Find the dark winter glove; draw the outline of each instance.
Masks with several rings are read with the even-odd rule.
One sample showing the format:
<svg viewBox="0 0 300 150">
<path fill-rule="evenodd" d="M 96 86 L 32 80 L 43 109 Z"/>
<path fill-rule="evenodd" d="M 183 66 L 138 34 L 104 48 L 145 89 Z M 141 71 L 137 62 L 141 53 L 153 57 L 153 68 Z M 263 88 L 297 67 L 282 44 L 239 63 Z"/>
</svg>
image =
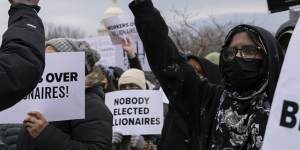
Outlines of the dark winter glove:
<svg viewBox="0 0 300 150">
<path fill-rule="evenodd" d="M 123 139 L 123 135 L 120 133 L 115 132 L 113 133 L 112 142 L 113 144 L 117 144 L 121 143 Z"/>
<path fill-rule="evenodd" d="M 10 0 L 8 1 L 12 4 L 11 5 L 21 4 L 30 5 L 38 5 L 39 1 L 40 0 Z"/>
<path fill-rule="evenodd" d="M 143 148 L 145 144 L 144 138 L 142 136 L 134 135 L 136 136 L 131 136 L 131 142 L 130 140 L 131 146 L 132 147 L 136 149 L 143 149 Z"/>
<path fill-rule="evenodd" d="M 135 0 L 136 5 L 137 4 L 147 1 L 148 0 Z"/>
</svg>

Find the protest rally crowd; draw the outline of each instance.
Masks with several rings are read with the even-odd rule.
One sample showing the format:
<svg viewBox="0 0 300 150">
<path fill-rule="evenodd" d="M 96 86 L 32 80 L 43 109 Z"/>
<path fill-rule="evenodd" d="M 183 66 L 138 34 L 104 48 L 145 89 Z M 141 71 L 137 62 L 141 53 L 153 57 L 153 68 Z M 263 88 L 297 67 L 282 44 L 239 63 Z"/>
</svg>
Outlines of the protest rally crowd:
<svg viewBox="0 0 300 150">
<path fill-rule="evenodd" d="M 71 52 L 84 52 L 85 60 L 85 119 L 79 119 L 63 121 L 51 121 L 41 112 L 33 110 L 26 115 L 22 124 L 0 124 L 0 150 L 161 150 L 261 150 L 272 103 L 284 58 L 292 33 L 298 20 L 291 20 L 280 27 L 275 37 L 271 32 L 259 27 L 245 24 L 234 27 L 227 35 L 219 57 L 214 55 L 213 60 L 198 56 L 184 54 L 175 45 L 169 36 L 168 26 L 159 12 L 154 6 L 151 0 L 136 0 L 131 2 L 129 6 L 135 18 L 135 25 L 144 47 L 152 71 L 156 81 L 151 81 L 147 76 L 135 51 L 134 42 L 129 38 L 123 38 L 122 43 L 122 48 L 127 54 L 130 69 L 126 70 L 115 66 L 108 66 L 98 63 L 102 56 L 85 41 L 68 38 L 56 38 L 45 42 L 45 33 L 43 24 L 38 15 L 40 8 L 38 4 L 40 0 L 9 0 L 10 4 L 8 28 L 3 37 L 0 53 L 0 112 L 8 109 L 22 100 L 33 98 L 33 95 L 28 96 L 39 83 L 46 65 L 45 58 L 47 54 Z M 157 117 L 147 118 L 123 118 L 114 119 L 115 116 L 143 114 L 148 114 L 151 110 L 146 107 L 139 107 L 112 111 L 107 107 L 105 102 L 107 93 L 128 90 L 140 91 L 163 91 L 169 103 L 162 103 L 164 121 Z M 132 135 L 114 131 L 112 127 L 126 125 L 158 125 L 163 124 L 160 134 Z M 152 99 L 137 96 L 132 98 L 114 99 L 114 105 L 133 104 L 149 104 Z M 66 76 L 72 81 L 77 80 L 77 74 L 71 74 Z M 59 96 L 65 97 L 68 92 L 58 88 L 63 95 L 57 94 Z"/>
</svg>

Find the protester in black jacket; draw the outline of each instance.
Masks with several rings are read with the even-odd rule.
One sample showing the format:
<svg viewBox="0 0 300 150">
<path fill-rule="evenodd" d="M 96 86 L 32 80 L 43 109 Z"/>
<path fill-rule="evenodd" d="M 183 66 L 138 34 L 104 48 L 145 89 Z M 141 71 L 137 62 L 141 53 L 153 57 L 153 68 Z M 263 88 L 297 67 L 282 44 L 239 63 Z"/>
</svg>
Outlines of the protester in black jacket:
<svg viewBox="0 0 300 150">
<path fill-rule="evenodd" d="M 3 38 L 2 44 L 0 50 L 0 111 L 1 111 L 10 107 L 17 103 L 34 89 L 40 79 L 43 72 L 44 66 L 44 58 L 45 40 L 43 23 L 36 13 L 41 9 L 37 6 L 38 2 L 37 0 L 18 0 L 17 3 L 13 0 L 10 1 L 12 5 L 9 11 L 9 15 L 8 30 L 4 33 Z"/>
<path fill-rule="evenodd" d="M 86 59 L 85 67 L 86 71 L 85 110 L 85 119 L 66 121 L 48 123 L 46 118 L 41 114 L 37 112 L 29 113 L 29 117 L 24 122 L 25 129 L 21 135 L 17 150 L 111 150 L 112 146 L 112 114 L 106 106 L 104 102 L 104 93 L 99 85 L 101 82 L 93 79 L 97 79 L 93 66 L 99 59 L 94 50 L 90 49 L 86 42 L 76 41 L 68 39 L 53 39 L 47 43 L 47 52 L 72 52 L 85 51 Z"/>
<path fill-rule="evenodd" d="M 23 125 L 17 124 L 6 124 L 4 125 L 0 125 L 0 141 L 2 141 L 3 145 L 5 145 L 6 146 L 8 150 L 16 150 L 19 136 L 22 126 Z M 2 150 L 1 147 L 0 150 Z"/>
<path fill-rule="evenodd" d="M 187 64 L 186 59 L 178 51 L 175 45 L 168 35 L 168 27 L 161 16 L 158 10 L 154 8 L 151 0 L 137 0 L 129 5 L 135 17 L 135 21 L 138 32 L 143 42 L 151 68 L 160 82 L 171 104 L 187 123 L 190 140 L 187 140 L 188 149 L 199 150 L 203 150 L 246 149 L 250 150 L 261 149 L 270 106 L 272 100 L 281 67 L 283 55 L 280 50 L 276 39 L 267 31 L 258 27 L 246 25 L 240 25 L 231 30 L 226 38 L 224 46 L 221 54 L 220 69 L 225 81 L 224 86 L 219 86 L 211 83 L 198 77 L 191 66 Z"/>
<path fill-rule="evenodd" d="M 169 103 L 168 111 L 165 118 L 163 131 L 162 133 L 162 137 L 160 145 L 163 150 L 167 149 L 172 150 L 187 150 L 188 148 L 188 142 L 189 142 L 191 138 L 189 132 L 188 126 L 185 120 L 176 110 L 172 103 L 170 105 Z M 192 66 L 196 73 L 200 78 L 205 78 L 211 83 L 217 84 L 221 84 L 222 78 L 221 74 L 219 70 L 218 66 L 203 58 L 190 55 L 190 56 L 187 57 L 187 62 Z"/>
</svg>

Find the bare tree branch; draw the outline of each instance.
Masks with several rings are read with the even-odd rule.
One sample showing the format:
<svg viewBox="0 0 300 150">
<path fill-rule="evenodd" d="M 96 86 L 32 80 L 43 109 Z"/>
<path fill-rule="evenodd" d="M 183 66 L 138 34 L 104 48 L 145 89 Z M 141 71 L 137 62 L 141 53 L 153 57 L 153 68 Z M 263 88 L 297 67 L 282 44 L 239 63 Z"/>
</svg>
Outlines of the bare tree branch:
<svg viewBox="0 0 300 150">
<path fill-rule="evenodd" d="M 52 24 L 47 24 L 45 25 L 46 33 L 46 40 L 49 40 L 55 38 L 72 38 L 76 39 L 83 38 L 86 36 L 85 33 L 78 29 L 67 26 L 64 26 Z"/>
<path fill-rule="evenodd" d="M 173 19 L 177 21 L 177 23 L 173 25 L 169 26 L 170 31 L 170 35 L 174 41 L 174 42 L 178 47 L 180 49 L 186 53 L 190 53 L 194 55 L 200 56 L 200 55 L 204 56 L 211 52 L 220 51 L 224 40 L 226 35 L 231 28 L 242 23 L 240 22 L 234 22 L 230 21 L 222 24 L 217 22 L 215 18 L 211 16 L 207 19 L 208 21 L 202 26 L 197 22 L 190 21 L 198 15 L 196 14 L 192 14 L 187 11 L 190 9 L 185 8 L 181 11 L 174 8 L 171 11 L 174 15 Z M 249 24 L 255 24 L 253 22 Z"/>
</svg>

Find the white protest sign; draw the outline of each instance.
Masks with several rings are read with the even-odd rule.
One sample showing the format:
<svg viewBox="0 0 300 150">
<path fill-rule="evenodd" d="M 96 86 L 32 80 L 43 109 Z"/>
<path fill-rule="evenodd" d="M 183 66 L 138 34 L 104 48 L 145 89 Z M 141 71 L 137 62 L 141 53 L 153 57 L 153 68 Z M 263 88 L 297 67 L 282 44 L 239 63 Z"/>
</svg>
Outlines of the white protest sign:
<svg viewBox="0 0 300 150">
<path fill-rule="evenodd" d="M 132 39 L 134 41 L 139 41 L 140 39 L 135 26 L 134 18 L 129 16 L 123 15 L 122 16 L 118 16 L 110 17 L 106 19 L 102 20 L 104 25 L 107 29 L 114 45 L 117 45 L 122 44 L 122 39 L 126 39 L 126 37 L 128 37 Z"/>
<path fill-rule="evenodd" d="M 125 52 L 123 50 L 121 46 L 122 42 L 122 39 L 124 39 L 128 38 L 132 40 L 136 54 L 139 59 L 144 71 L 151 71 L 142 42 L 137 32 L 133 17 L 122 15 L 124 16 L 117 16 L 108 18 L 103 20 L 103 22 L 105 26 L 108 30 L 113 44 L 116 45 L 117 51 L 117 65 L 125 70 L 127 70 L 129 67 L 128 59 Z"/>
<path fill-rule="evenodd" d="M 39 111 L 46 117 L 48 121 L 57 121 L 79 119 L 85 119 L 85 57 L 84 53 L 80 52 L 71 52 L 69 53 L 58 53 L 46 54 L 46 65 L 45 70 L 40 83 L 38 85 L 32 92 L 21 101 L 14 106 L 4 111 L 0 112 L 0 123 L 23 123 L 23 120 L 27 117 L 27 113 L 33 111 Z"/>
<path fill-rule="evenodd" d="M 102 37 L 97 37 L 82 39 L 80 40 L 86 41 L 93 49 L 97 50 L 97 51 L 101 56 L 101 58 L 99 62 L 98 63 L 108 66 L 117 66 L 116 48 L 112 43 L 110 37 L 108 36 L 100 36 Z"/>
<path fill-rule="evenodd" d="M 123 91 L 119 91 L 106 94 L 106 101 L 105 99 L 106 104 L 114 116 L 113 121 L 113 131 L 120 133 L 124 135 L 147 135 L 160 134 L 163 126 L 163 107 L 162 96 L 161 92 L 157 91 L 145 90 L 125 90 Z"/>
<path fill-rule="evenodd" d="M 299 143 L 300 135 L 300 114 L 299 110 L 300 100 L 300 69 L 298 65 L 300 62 L 299 55 L 300 57 L 300 26 L 299 21 L 296 29 L 292 37 L 285 59 L 281 72 L 274 98 L 269 118 L 263 146 L 263 150 L 286 150 L 284 149 L 293 150 L 299 150 L 300 146 L 300 141 Z"/>
</svg>

